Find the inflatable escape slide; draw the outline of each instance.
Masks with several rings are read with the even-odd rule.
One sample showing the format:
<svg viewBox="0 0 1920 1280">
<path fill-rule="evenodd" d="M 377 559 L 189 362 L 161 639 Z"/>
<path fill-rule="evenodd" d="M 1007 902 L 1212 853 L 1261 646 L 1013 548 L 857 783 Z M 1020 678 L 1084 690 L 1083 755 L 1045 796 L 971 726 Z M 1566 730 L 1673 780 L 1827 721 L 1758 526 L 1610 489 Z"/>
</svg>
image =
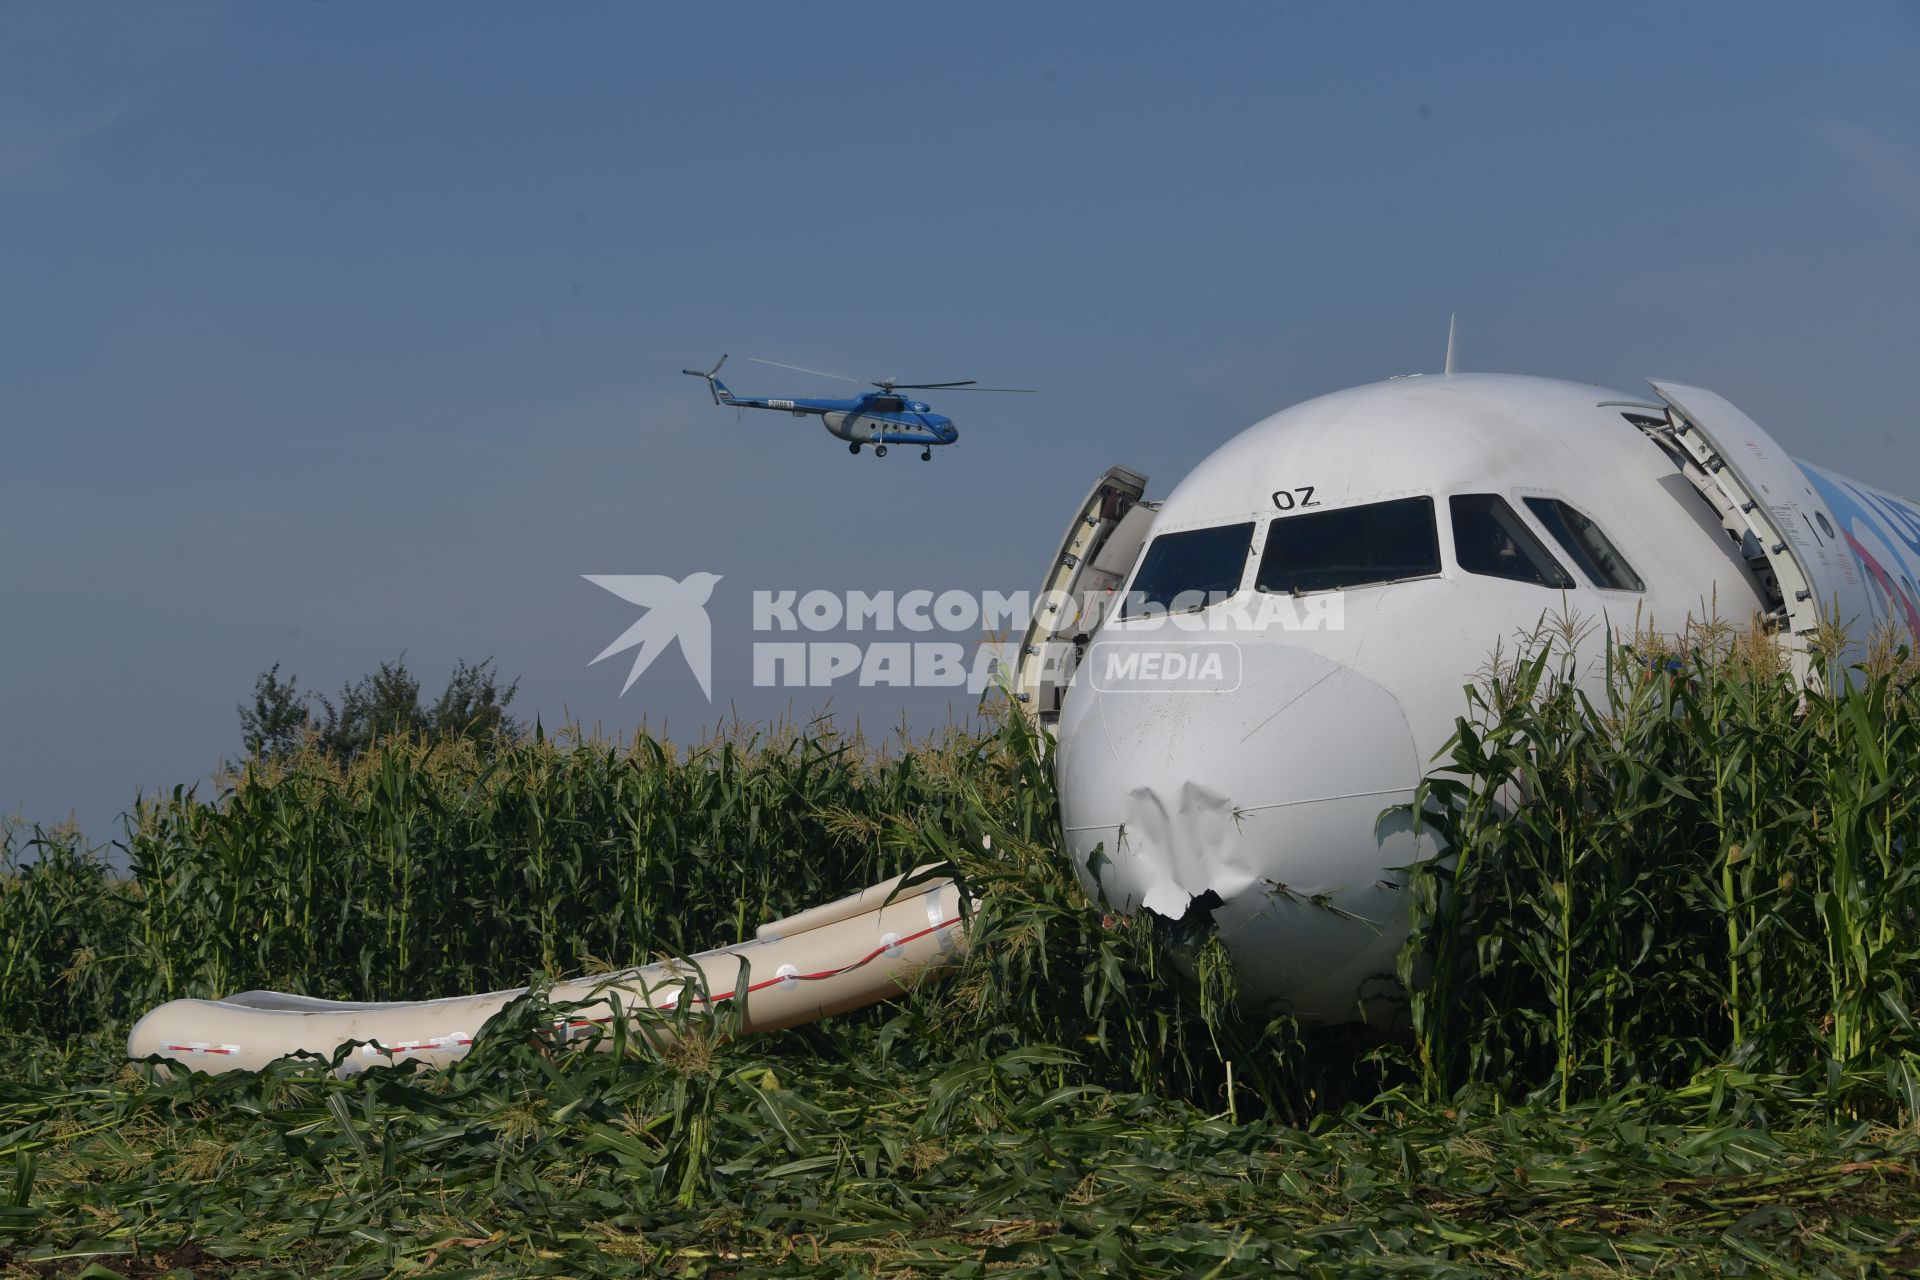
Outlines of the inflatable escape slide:
<svg viewBox="0 0 1920 1280">
<path fill-rule="evenodd" d="M 641 967 L 557 983 L 547 994 L 548 1004 L 572 1007 L 552 1026 L 556 1041 L 587 1039 L 625 1018 L 629 1034 L 661 1046 L 672 1040 L 674 1012 L 705 1013 L 729 1004 L 742 1032 L 774 1030 L 850 1010 L 901 993 L 925 972 L 947 966 L 966 944 L 960 889 L 946 877 L 915 882 L 916 870 L 840 899 L 761 926 L 751 941 Z M 440 1068 L 464 1056 L 487 1021 L 527 991 L 523 989 L 419 1001 L 343 1002 L 269 991 L 251 991 L 221 999 L 179 999 L 145 1014 L 129 1034 L 128 1053 L 134 1059 L 160 1058 L 206 1072 L 257 1069 L 284 1057 L 309 1054 L 330 1062 L 343 1046 L 354 1046 L 334 1069 L 342 1075 L 413 1060 Z M 618 1040 L 613 1034 L 600 1034 L 598 1047 L 611 1048 Z"/>
</svg>

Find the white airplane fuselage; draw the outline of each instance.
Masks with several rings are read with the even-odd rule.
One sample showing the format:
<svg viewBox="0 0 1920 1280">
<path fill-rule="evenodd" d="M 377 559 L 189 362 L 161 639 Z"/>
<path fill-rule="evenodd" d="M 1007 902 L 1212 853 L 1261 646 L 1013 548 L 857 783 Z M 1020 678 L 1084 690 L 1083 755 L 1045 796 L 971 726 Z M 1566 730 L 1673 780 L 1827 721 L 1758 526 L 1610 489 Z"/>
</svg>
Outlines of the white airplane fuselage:
<svg viewBox="0 0 1920 1280">
<path fill-rule="evenodd" d="M 1381 815 L 1409 799 L 1467 708 L 1462 689 L 1546 618 L 1570 614 L 1593 624 L 1580 652 L 1598 682 L 1608 633 L 1669 632 L 1711 615 L 1743 627 L 1760 618 L 1805 677 L 1813 672 L 1806 645 L 1822 613 L 1847 621 L 1857 646 L 1886 622 L 1914 630 L 1920 565 L 1920 509 L 1884 493 L 1791 462 L 1764 432 L 1712 392 L 1656 383 L 1664 401 L 1540 378 L 1472 374 L 1404 378 L 1324 396 L 1278 413 L 1225 442 L 1161 503 L 1116 602 L 1144 588 L 1147 601 L 1107 608 L 1058 704 L 1057 769 L 1065 835 L 1087 885 L 1116 907 L 1175 917 L 1206 909 L 1235 958 L 1242 997 L 1285 1005 L 1310 1022 L 1354 1020 L 1365 998 L 1387 994 L 1408 921 L 1400 867 L 1438 851 L 1405 820 Z M 1147 668 L 1127 655 L 1210 651 L 1215 660 Z M 1210 604 L 1166 599 L 1185 579 L 1216 592 Z"/>
</svg>

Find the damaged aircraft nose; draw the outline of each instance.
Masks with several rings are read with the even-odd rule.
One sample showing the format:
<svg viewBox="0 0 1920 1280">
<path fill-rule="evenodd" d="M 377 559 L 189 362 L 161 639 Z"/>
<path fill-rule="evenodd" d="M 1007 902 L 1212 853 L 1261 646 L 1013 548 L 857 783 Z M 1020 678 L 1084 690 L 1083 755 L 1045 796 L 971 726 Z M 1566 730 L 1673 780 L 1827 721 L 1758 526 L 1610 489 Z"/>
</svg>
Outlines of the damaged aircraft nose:
<svg viewBox="0 0 1920 1280">
<path fill-rule="evenodd" d="M 1063 704 L 1057 764 L 1066 837 L 1087 885 L 1115 907 L 1180 918 L 1196 898 L 1219 902 L 1211 916 L 1233 954 L 1242 997 L 1283 1003 L 1308 1021 L 1344 1021 L 1356 1015 L 1361 998 L 1386 994 L 1405 927 L 1405 903 L 1392 869 L 1432 853 L 1431 836 L 1416 837 L 1402 816 L 1381 820 L 1382 810 L 1410 800 L 1422 771 L 1405 716 L 1391 693 L 1352 669 L 1301 649 L 1258 643 L 1236 646 L 1213 680 L 1193 678 L 1189 661 L 1178 684 L 1165 679 L 1111 678 L 1126 668 L 1101 646 L 1137 644 L 1123 636 L 1096 642 Z"/>
</svg>

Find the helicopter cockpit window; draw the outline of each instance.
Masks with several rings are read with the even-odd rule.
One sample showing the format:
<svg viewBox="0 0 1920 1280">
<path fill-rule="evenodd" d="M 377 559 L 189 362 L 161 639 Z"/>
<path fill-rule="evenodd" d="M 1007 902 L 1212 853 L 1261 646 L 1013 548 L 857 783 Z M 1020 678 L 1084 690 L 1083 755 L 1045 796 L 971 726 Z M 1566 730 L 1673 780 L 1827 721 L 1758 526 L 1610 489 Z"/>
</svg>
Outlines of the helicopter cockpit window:
<svg viewBox="0 0 1920 1280">
<path fill-rule="evenodd" d="M 1239 588 L 1252 542 L 1253 523 L 1247 522 L 1208 528 L 1167 533 L 1156 537 L 1148 547 L 1130 587 L 1121 618 L 1138 617 L 1156 613 L 1191 612 L 1225 600 Z"/>
<path fill-rule="evenodd" d="M 1575 583 L 1501 496 L 1492 494 L 1453 495 L 1449 500 L 1453 526 L 1456 561 L 1464 571 L 1558 589 L 1571 589 Z"/>
<path fill-rule="evenodd" d="M 1260 591 L 1298 593 L 1331 590 L 1433 575 L 1441 571 L 1433 503 L 1430 497 L 1414 497 L 1322 512 L 1275 518 L 1269 526 L 1255 587 Z"/>
<path fill-rule="evenodd" d="M 1528 497 L 1523 500 L 1537 518 L 1595 586 L 1612 590 L 1644 591 L 1644 583 L 1598 526 L 1578 510 L 1556 499 Z"/>
</svg>

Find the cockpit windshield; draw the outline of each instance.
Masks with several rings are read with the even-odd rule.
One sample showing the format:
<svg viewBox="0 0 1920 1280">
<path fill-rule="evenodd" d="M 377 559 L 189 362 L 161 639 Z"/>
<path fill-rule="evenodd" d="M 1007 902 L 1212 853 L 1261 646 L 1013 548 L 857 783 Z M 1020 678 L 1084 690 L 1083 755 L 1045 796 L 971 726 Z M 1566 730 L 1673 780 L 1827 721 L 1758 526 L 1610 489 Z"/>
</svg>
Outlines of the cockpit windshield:
<svg viewBox="0 0 1920 1280">
<path fill-rule="evenodd" d="M 1635 592 L 1644 590 L 1644 583 L 1597 524 L 1569 504 L 1555 499 L 1528 497 L 1524 500 L 1540 522 L 1597 587 Z"/>
<path fill-rule="evenodd" d="M 1572 579 L 1502 497 L 1494 494 L 1462 494 L 1449 498 L 1457 563 L 1465 572 L 1565 590 L 1575 586 Z"/>
<path fill-rule="evenodd" d="M 1252 540 L 1253 522 L 1161 534 L 1149 545 L 1131 585 L 1121 618 L 1138 617 L 1156 613 L 1191 612 L 1226 599 L 1239 588 Z"/>
<path fill-rule="evenodd" d="M 1428 497 L 1416 497 L 1274 519 L 1269 527 L 1256 582 L 1260 591 L 1294 593 L 1322 591 L 1433 575 L 1441 571 L 1433 501 Z"/>
</svg>

